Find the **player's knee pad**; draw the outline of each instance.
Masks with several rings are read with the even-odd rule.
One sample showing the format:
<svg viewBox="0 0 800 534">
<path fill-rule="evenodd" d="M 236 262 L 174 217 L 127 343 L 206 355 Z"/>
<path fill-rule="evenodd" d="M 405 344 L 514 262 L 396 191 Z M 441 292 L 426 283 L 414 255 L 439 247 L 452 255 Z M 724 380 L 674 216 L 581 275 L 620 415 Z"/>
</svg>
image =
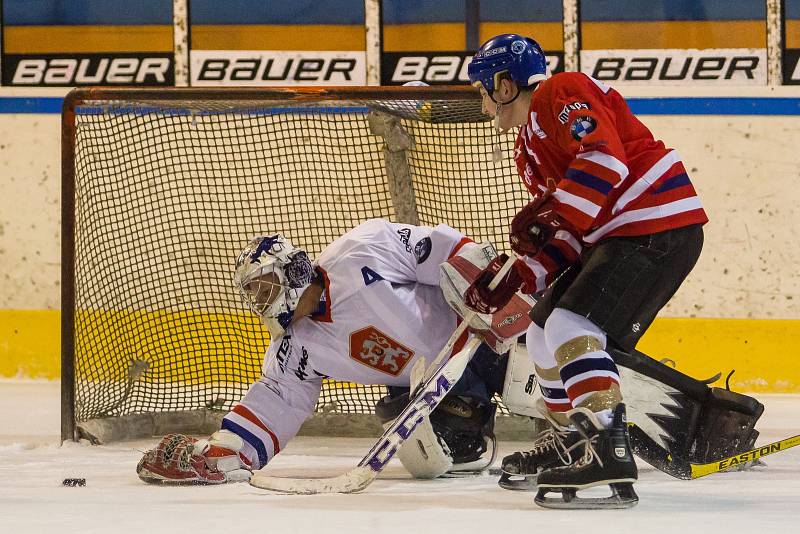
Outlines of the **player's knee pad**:
<svg viewBox="0 0 800 534">
<path fill-rule="evenodd" d="M 555 308 L 545 323 L 544 332 L 545 343 L 548 349 L 554 356 L 559 365 L 563 365 L 565 361 L 579 356 L 585 353 L 604 350 L 606 346 L 606 333 L 587 318 L 562 308 Z"/>
<path fill-rule="evenodd" d="M 541 368 L 550 368 L 557 367 L 557 363 L 553 354 L 548 348 L 546 342 L 544 329 L 534 323 L 531 323 L 526 333 L 526 346 L 528 355 L 531 361 Z"/>
</svg>

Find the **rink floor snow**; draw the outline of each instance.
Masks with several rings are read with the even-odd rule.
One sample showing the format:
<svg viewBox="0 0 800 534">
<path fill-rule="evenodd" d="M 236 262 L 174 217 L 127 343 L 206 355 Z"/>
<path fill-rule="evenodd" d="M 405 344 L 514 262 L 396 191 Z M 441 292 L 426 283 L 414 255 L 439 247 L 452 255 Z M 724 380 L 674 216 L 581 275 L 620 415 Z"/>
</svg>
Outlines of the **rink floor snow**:
<svg viewBox="0 0 800 534">
<path fill-rule="evenodd" d="M 156 439 L 99 446 L 77 443 L 59 444 L 59 383 L 9 380 L 0 383 L 0 531 L 4 533 L 99 533 L 252 532 L 278 534 L 345 532 L 423 534 L 428 532 L 550 534 L 573 532 L 632 534 L 668 533 L 789 534 L 800 530 L 800 447 L 765 458 L 768 467 L 746 472 L 724 473 L 689 482 L 676 480 L 640 462 L 640 479 L 635 486 L 641 501 L 634 509 L 609 511 L 554 511 L 535 506 L 532 493 L 506 491 L 497 486 L 495 477 L 486 475 L 464 479 L 412 480 L 396 461 L 361 495 L 286 496 L 273 494 L 242 484 L 212 487 L 160 487 L 141 484 L 134 469 L 142 451 L 154 445 Z M 267 468 L 283 476 L 335 476 L 354 466 L 372 443 L 370 439 L 298 437 Z M 800 433 L 800 395 L 758 395 L 767 407 L 759 425 L 761 444 Z M 60 482 L 67 477 L 86 478 L 86 487 L 63 487 Z M 527 446 L 523 443 L 501 443 L 500 456 Z"/>
</svg>

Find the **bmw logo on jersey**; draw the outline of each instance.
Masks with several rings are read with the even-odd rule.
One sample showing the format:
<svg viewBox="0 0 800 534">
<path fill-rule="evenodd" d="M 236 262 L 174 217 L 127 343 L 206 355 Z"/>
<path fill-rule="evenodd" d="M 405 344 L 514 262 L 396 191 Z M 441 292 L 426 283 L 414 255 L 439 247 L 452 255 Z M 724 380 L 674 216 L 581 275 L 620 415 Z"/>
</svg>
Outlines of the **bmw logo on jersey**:
<svg viewBox="0 0 800 534">
<path fill-rule="evenodd" d="M 595 119 L 589 116 L 580 116 L 573 121 L 570 127 L 570 132 L 572 136 L 576 141 L 581 142 L 585 137 L 596 129 L 597 125 Z"/>
</svg>

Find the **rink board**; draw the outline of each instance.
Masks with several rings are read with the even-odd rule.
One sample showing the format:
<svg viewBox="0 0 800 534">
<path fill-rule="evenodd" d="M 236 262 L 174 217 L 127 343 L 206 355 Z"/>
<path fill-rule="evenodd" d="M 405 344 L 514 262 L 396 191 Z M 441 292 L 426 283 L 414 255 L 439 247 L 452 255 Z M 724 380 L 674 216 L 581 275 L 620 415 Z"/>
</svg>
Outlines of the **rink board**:
<svg viewBox="0 0 800 534">
<path fill-rule="evenodd" d="M 706 378 L 720 372 L 725 376 L 732 369 L 737 370 L 730 380 L 730 386 L 738 391 L 800 393 L 800 368 L 796 364 L 795 340 L 800 338 L 800 320 L 782 320 L 675 318 L 658 318 L 639 345 L 640 350 L 657 359 L 669 358 L 675 361 L 679 370 L 699 378 Z M 221 380 L 228 371 L 240 366 L 252 370 L 248 376 L 254 380 L 259 376 L 263 353 L 248 354 L 232 342 L 235 326 L 245 319 L 237 314 L 182 313 L 136 314 L 95 314 L 94 328 L 102 329 L 112 321 L 124 322 L 128 333 L 121 346 L 137 347 L 138 357 L 147 358 L 147 353 L 171 353 L 170 363 L 159 371 L 158 380 L 186 380 L 185 370 L 179 369 L 182 355 L 201 348 L 209 354 L 206 366 L 195 370 L 188 379 L 188 384 L 203 384 Z M 0 310 L 0 337 L 7 348 L 17 348 L 0 361 L 0 376 L 20 376 L 36 378 L 57 379 L 60 375 L 60 340 L 58 336 L 43 334 L 43 330 L 56 331 L 61 318 L 58 311 L 16 311 Z M 106 380 L 124 375 L 128 364 L 127 358 L 109 368 L 117 371 L 91 378 Z M 136 342 L 143 334 L 151 337 L 147 345 Z M 178 336 L 170 338 L 154 333 L 171 331 Z M 200 336 L 206 341 L 202 348 L 193 345 Z M 101 344 L 90 347 L 95 351 L 109 350 Z M 261 329 L 260 325 L 253 320 L 252 328 Z"/>
</svg>

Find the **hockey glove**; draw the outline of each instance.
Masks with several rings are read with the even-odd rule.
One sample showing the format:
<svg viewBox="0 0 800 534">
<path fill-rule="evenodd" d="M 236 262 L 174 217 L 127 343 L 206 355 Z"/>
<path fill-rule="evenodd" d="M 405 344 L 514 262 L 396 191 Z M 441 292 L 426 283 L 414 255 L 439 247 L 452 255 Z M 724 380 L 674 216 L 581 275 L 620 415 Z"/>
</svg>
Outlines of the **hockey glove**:
<svg viewBox="0 0 800 534">
<path fill-rule="evenodd" d="M 555 213 L 554 207 L 555 203 L 551 196 L 547 195 L 541 198 L 536 198 L 520 210 L 512 220 L 510 234 L 510 243 L 513 250 L 519 255 L 535 256 L 546 243 L 550 241 L 558 230 L 565 226 L 565 222 Z"/>
<path fill-rule="evenodd" d="M 149 483 L 182 484 L 220 484 L 245 480 L 249 479 L 252 468 L 251 462 L 241 453 L 236 450 L 237 437 L 226 431 L 218 431 L 207 440 L 200 440 L 180 434 L 168 434 L 151 450 L 145 453 L 136 468 L 139 479 Z M 230 444 L 233 448 L 223 446 Z"/>
<path fill-rule="evenodd" d="M 495 275 L 509 259 L 508 255 L 502 254 L 492 260 L 469 287 L 464 296 L 465 305 L 478 313 L 491 314 L 508 304 L 514 294 L 522 288 L 525 293 L 532 293 L 535 289 L 535 276 L 531 269 L 521 261 L 516 261 L 513 267 L 506 276 L 493 291 L 488 288 Z"/>
</svg>

